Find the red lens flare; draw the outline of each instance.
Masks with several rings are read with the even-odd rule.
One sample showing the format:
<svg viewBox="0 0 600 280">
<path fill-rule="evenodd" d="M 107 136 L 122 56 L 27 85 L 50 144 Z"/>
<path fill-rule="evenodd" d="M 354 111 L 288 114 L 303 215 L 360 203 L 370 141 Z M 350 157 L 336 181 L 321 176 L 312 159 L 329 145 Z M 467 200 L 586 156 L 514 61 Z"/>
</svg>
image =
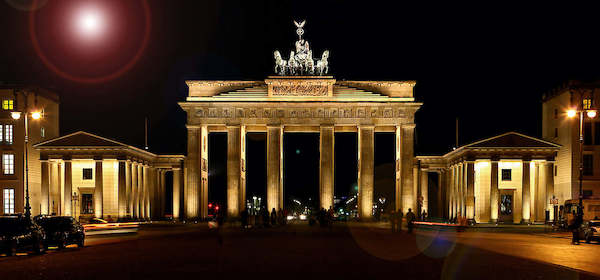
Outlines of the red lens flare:
<svg viewBox="0 0 600 280">
<path fill-rule="evenodd" d="M 78 0 L 49 2 L 44 9 L 30 12 L 29 21 L 29 32 L 33 47 L 39 57 L 46 67 L 62 78 L 81 83 L 101 83 L 118 78 L 131 69 L 139 60 L 147 47 L 150 35 L 151 25 L 151 15 L 149 6 L 146 0 L 132 1 L 120 1 Z M 40 0 L 33 0 L 33 6 Z"/>
</svg>

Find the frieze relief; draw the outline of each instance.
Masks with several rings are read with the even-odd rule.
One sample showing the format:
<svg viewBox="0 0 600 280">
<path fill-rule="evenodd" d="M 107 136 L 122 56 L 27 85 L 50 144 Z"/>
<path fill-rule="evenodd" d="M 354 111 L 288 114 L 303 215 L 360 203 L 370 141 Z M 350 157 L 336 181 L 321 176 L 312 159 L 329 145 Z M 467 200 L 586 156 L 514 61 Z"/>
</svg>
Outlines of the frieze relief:
<svg viewBox="0 0 600 280">
<path fill-rule="evenodd" d="M 200 108 L 195 110 L 194 116 L 197 118 L 262 118 L 347 118 L 405 118 L 409 116 L 405 109 L 400 108 L 384 107 L 379 108 L 367 107 L 339 108 L 322 107 L 320 108 Z"/>
</svg>

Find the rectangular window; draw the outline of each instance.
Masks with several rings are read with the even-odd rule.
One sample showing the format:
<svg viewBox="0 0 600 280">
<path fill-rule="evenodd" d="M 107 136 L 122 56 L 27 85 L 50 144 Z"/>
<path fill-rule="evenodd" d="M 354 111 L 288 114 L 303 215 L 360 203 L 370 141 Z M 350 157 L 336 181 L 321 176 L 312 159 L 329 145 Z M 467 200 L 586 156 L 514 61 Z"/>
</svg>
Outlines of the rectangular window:
<svg viewBox="0 0 600 280">
<path fill-rule="evenodd" d="M 557 138 L 558 136 L 558 128 L 555 128 L 554 133 L 554 137 Z"/>
<path fill-rule="evenodd" d="M 43 127 L 41 127 L 41 131 L 40 132 L 41 138 L 45 138 L 45 128 Z"/>
<path fill-rule="evenodd" d="M 585 122 L 584 125 L 584 145 L 592 145 L 592 123 L 590 122 Z"/>
<path fill-rule="evenodd" d="M 92 169 L 90 168 L 83 168 L 83 180 L 91 180 L 93 179 L 92 174 Z"/>
<path fill-rule="evenodd" d="M 600 122 L 596 121 L 597 122 L 594 122 L 594 132 L 595 140 L 594 138 L 595 143 L 593 144 L 598 145 L 600 145 Z"/>
<path fill-rule="evenodd" d="M 15 164 L 14 161 L 14 154 L 3 154 L 3 174 L 6 175 L 14 175 L 15 170 L 14 169 Z"/>
<path fill-rule="evenodd" d="M 13 142 L 13 125 L 4 125 L 4 137 L 3 137 L 6 144 L 12 144 Z"/>
<path fill-rule="evenodd" d="M 3 110 L 13 110 L 14 108 L 14 100 L 10 99 L 5 99 L 2 104 L 3 108 Z"/>
<path fill-rule="evenodd" d="M 583 157 L 583 175 L 588 176 L 593 176 L 593 155 L 589 154 L 584 154 Z"/>
<path fill-rule="evenodd" d="M 592 105 L 592 100 L 590 98 L 587 98 L 583 99 L 583 109 L 586 110 L 591 109 Z"/>
<path fill-rule="evenodd" d="M 1 125 L 0 123 L 0 143 L 4 141 L 3 140 L 4 136 L 3 138 L 4 125 Z"/>
<path fill-rule="evenodd" d="M 15 212 L 15 189 L 4 189 L 3 193 L 4 195 L 3 207 L 4 209 L 4 214 L 14 214 Z"/>
<path fill-rule="evenodd" d="M 502 181 L 511 181 L 512 174 L 512 170 L 510 169 L 502 169 Z"/>
<path fill-rule="evenodd" d="M 81 197 L 81 214 L 94 214 L 93 199 L 93 195 L 91 194 L 82 194 Z"/>
<path fill-rule="evenodd" d="M 584 198 L 588 198 L 593 196 L 593 191 L 591 190 L 583 190 L 583 196 Z"/>
</svg>

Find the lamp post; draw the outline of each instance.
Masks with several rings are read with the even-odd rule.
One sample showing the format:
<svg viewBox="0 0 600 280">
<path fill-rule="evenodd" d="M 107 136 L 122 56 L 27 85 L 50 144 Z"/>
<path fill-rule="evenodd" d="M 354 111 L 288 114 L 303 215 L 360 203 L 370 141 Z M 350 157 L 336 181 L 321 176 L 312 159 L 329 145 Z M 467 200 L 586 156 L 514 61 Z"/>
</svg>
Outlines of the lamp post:
<svg viewBox="0 0 600 280">
<path fill-rule="evenodd" d="M 25 211 L 25 217 L 30 220 L 31 216 L 31 211 L 29 191 L 28 168 L 28 139 L 29 135 L 28 126 L 28 118 L 30 117 L 35 120 L 41 119 L 41 112 L 34 110 L 31 112 L 29 112 L 27 104 L 28 94 L 24 92 L 25 107 L 23 108 L 24 112 L 24 128 L 25 132 L 24 139 L 24 151 L 25 173 L 25 179 L 24 177 L 25 185 L 26 198 Z M 11 113 L 11 117 L 16 120 L 18 120 L 21 118 L 22 112 L 16 110 Z M 17 105 L 15 101 L 15 109 Z"/>
<path fill-rule="evenodd" d="M 583 163 L 584 129 L 583 130 L 584 122 L 584 117 L 587 115 L 588 118 L 592 119 L 596 117 L 597 113 L 596 109 L 591 109 L 591 104 L 587 104 L 580 110 L 574 108 L 567 111 L 567 116 L 570 118 L 575 118 L 579 113 L 579 144 L 580 148 L 579 175 L 579 206 L 580 210 L 578 214 L 583 216 L 583 206 L 582 202 L 583 198 L 583 170 L 584 166 Z"/>
</svg>

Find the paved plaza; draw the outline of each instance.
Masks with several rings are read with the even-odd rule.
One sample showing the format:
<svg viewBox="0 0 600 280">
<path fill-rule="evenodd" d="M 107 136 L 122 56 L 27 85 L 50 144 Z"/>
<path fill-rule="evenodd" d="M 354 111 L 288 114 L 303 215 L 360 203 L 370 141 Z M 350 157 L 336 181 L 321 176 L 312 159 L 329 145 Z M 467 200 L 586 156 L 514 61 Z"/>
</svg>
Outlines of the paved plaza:
<svg viewBox="0 0 600 280">
<path fill-rule="evenodd" d="M 64 251 L 52 251 L 40 256 L 0 257 L 0 275 L 2 279 L 62 279 L 66 278 L 107 279 L 183 279 L 195 274 L 200 278 L 212 277 L 224 280 L 232 276 L 258 278 L 287 278 L 372 279 L 392 276 L 399 279 L 595 279 L 600 278 L 600 268 L 596 265 L 600 255 L 600 245 L 588 244 L 572 247 L 564 234 L 546 233 L 516 233 L 471 231 L 463 232 L 420 230 L 414 235 L 403 233 L 393 234 L 381 225 L 337 225 L 330 229 L 300 225 L 292 225 L 282 228 L 243 231 L 236 227 L 227 227 L 218 231 L 208 229 L 205 224 L 185 225 L 155 225 L 143 227 L 137 234 L 89 237 L 84 249 L 70 248 Z"/>
</svg>

